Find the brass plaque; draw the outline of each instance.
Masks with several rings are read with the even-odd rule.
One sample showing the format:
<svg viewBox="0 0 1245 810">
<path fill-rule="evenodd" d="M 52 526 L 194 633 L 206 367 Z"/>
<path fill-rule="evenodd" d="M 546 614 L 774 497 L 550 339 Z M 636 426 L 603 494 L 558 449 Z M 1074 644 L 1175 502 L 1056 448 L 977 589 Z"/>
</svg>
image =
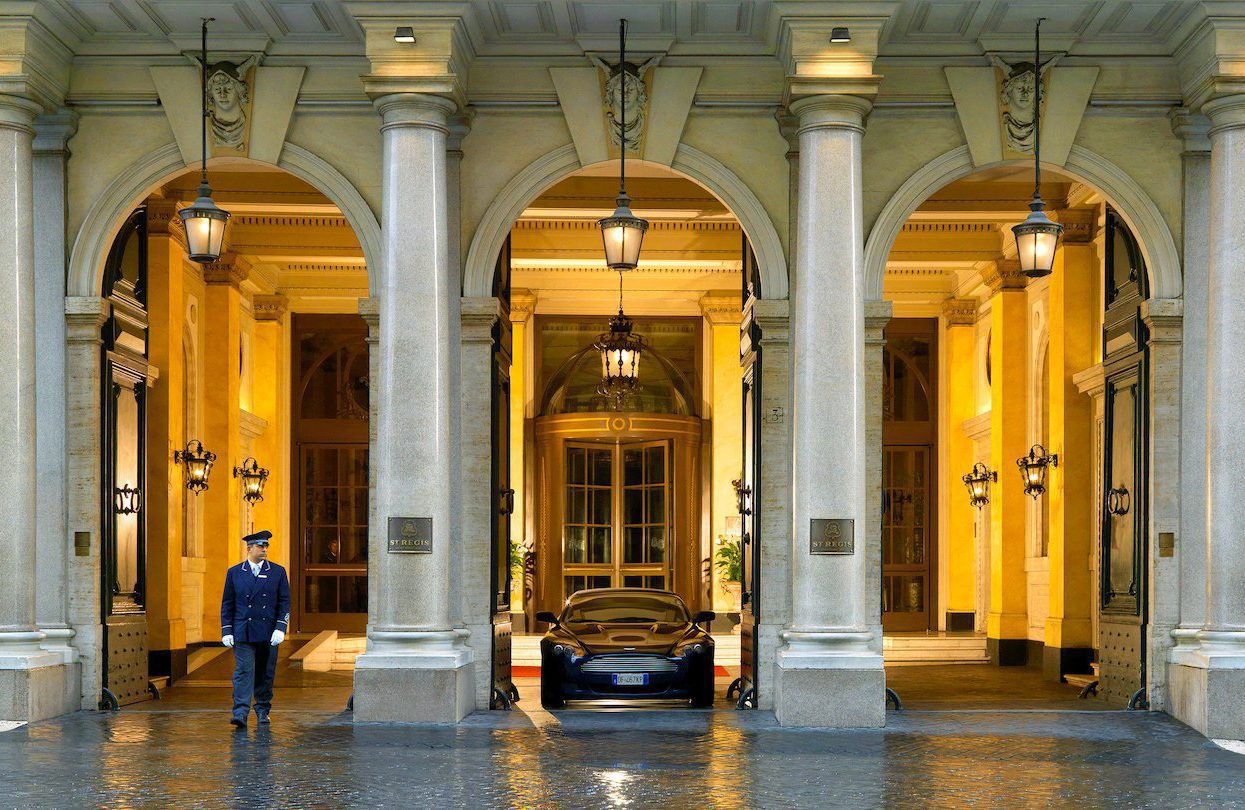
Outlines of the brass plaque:
<svg viewBox="0 0 1245 810">
<path fill-rule="evenodd" d="M 1175 534 L 1172 532 L 1161 532 L 1159 535 L 1159 541 L 1158 545 L 1160 558 L 1174 557 L 1175 553 Z"/>
<path fill-rule="evenodd" d="M 74 531 L 74 548 L 75 556 L 90 556 L 90 546 L 91 534 L 87 531 Z"/>
<path fill-rule="evenodd" d="M 810 554 L 833 555 L 849 555 L 854 554 L 854 519 L 811 519 L 810 536 Z"/>
<path fill-rule="evenodd" d="M 389 517 L 388 522 L 388 539 L 387 552 L 392 553 L 432 553 L 432 517 Z"/>
</svg>

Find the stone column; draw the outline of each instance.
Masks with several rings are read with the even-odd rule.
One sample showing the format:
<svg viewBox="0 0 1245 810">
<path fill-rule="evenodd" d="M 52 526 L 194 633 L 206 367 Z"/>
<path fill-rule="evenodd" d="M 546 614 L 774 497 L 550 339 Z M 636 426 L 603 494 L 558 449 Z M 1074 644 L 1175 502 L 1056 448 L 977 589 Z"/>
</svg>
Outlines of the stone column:
<svg viewBox="0 0 1245 810">
<path fill-rule="evenodd" d="M 371 459 L 376 473 L 376 497 L 368 575 L 375 578 L 375 622 L 369 631 L 368 650 L 358 658 L 355 679 L 355 719 L 362 720 L 457 722 L 475 707 L 472 650 L 464 644 L 466 629 L 454 628 L 454 561 L 461 541 L 459 423 L 460 277 L 450 257 L 446 157 L 448 117 L 455 109 L 454 102 L 435 96 L 411 93 L 380 96 L 375 105 L 383 120 L 383 196 L 384 266 L 379 290 L 380 308 L 379 375 L 372 380 L 378 404 L 377 432 Z M 430 551 L 423 553 L 387 553 L 388 520 L 395 518 L 431 519 Z"/>
<path fill-rule="evenodd" d="M 736 291 L 707 293 L 700 298 L 700 307 L 707 335 L 706 346 L 710 357 L 708 385 L 710 410 L 713 425 L 711 450 L 712 466 L 708 476 L 710 497 L 708 528 L 708 545 L 703 556 L 712 557 L 718 549 L 717 539 L 725 534 L 727 518 L 739 515 L 732 481 L 740 476 L 742 465 L 742 449 L 738 432 L 742 419 L 742 382 L 739 357 L 741 309 L 740 294 Z M 739 611 L 738 594 L 733 598 L 722 586 L 723 581 L 715 565 L 710 575 L 710 608 L 722 615 Z"/>
<path fill-rule="evenodd" d="M 1239 466 L 1245 454 L 1245 418 L 1240 404 L 1245 401 L 1245 375 L 1241 375 L 1240 358 L 1245 355 L 1245 279 L 1238 265 L 1245 242 L 1241 224 L 1245 219 L 1245 94 L 1211 100 L 1203 108 L 1211 123 L 1209 134 L 1211 141 L 1206 380 L 1206 495 L 1206 616 L 1198 650 L 1182 656 L 1177 663 L 1192 671 L 1171 672 L 1174 713 L 1208 737 L 1239 739 L 1245 736 L 1245 587 L 1245 536 L 1240 529 L 1245 516 L 1245 481 Z"/>
<path fill-rule="evenodd" d="M 109 315 L 109 303 L 101 297 L 67 297 L 63 306 L 66 326 L 66 451 L 69 474 L 66 493 L 68 530 L 72 536 L 72 556 L 69 561 L 68 601 L 69 621 L 73 631 L 72 644 L 77 649 L 81 666 L 81 709 L 95 709 L 101 696 L 102 680 L 101 554 L 100 539 L 101 525 L 100 482 L 101 468 L 100 445 L 101 426 L 100 397 L 102 327 Z"/>
<path fill-rule="evenodd" d="M 65 355 L 66 183 L 67 142 L 76 130 L 77 114 L 65 109 L 36 119 L 33 149 L 35 301 L 37 400 L 37 545 L 36 620 L 44 635 L 43 648 L 60 652 L 66 664 L 76 664 L 78 654 L 68 643 L 73 634 L 68 622 L 68 556 L 66 502 L 66 416 Z M 70 696 L 76 709 L 79 688 L 75 685 Z"/>
<path fill-rule="evenodd" d="M 1179 568 L 1180 601 L 1178 627 L 1171 632 L 1177 645 L 1196 644 L 1197 633 L 1205 622 L 1206 587 L 1206 511 L 1203 505 L 1206 493 L 1207 341 L 1210 181 L 1210 161 L 1209 120 L 1182 107 L 1170 115 L 1174 131 L 1184 139 L 1182 217 L 1183 311 L 1181 343 L 1180 520 L 1174 552 Z"/>
<path fill-rule="evenodd" d="M 761 365 L 760 386 L 761 410 L 759 474 L 760 508 L 757 524 L 760 546 L 758 642 L 758 689 L 757 708 L 773 711 L 776 705 L 777 663 L 778 651 L 783 644 L 782 633 L 791 624 L 792 606 L 792 496 L 790 484 L 792 477 L 791 359 L 790 344 L 790 301 L 781 299 L 752 299 L 749 304 L 755 324 L 760 327 Z"/>
<path fill-rule="evenodd" d="M 491 477 L 492 446 L 491 415 L 493 328 L 499 316 L 499 303 L 496 298 L 488 297 L 464 297 L 461 301 L 461 372 L 462 524 L 459 561 L 463 573 L 459 579 L 458 606 L 469 634 L 468 642 L 475 660 L 475 707 L 482 709 L 489 708 L 492 685 L 492 623 L 494 600 L 492 589 L 492 514 L 497 505 Z"/>
<path fill-rule="evenodd" d="M 878 588 L 868 577 L 865 527 L 877 517 L 866 508 L 866 420 L 863 249 L 861 178 L 861 137 L 870 102 L 855 96 L 813 96 L 793 102 L 790 112 L 799 119 L 799 188 L 791 347 L 793 361 L 792 620 L 777 658 L 776 713 L 781 724 L 838 727 L 882 726 L 884 722 L 884 675 L 875 637 L 879 619 L 870 608 Z M 822 529 L 813 537 L 812 520 L 836 520 L 840 541 L 850 529 L 853 543 L 834 542 L 833 554 L 812 554 L 811 541 L 823 542 Z"/>
<path fill-rule="evenodd" d="M 987 621 L 987 648 L 992 662 L 1001 665 L 1024 665 L 1027 660 L 1028 635 L 1026 557 L 1026 499 L 1015 462 L 1029 451 L 1027 427 L 1027 351 L 1028 305 L 1025 287 L 1027 280 L 1015 260 L 999 261 L 986 280 L 992 291 L 991 308 L 991 389 L 990 468 L 998 473 L 999 482 L 991 487 L 990 552 L 991 571 L 990 606 Z"/>
<path fill-rule="evenodd" d="M 0 96 L 0 208 L 0 220 L 6 224 L 0 232 L 0 344 L 6 348 L 0 355 L 0 459 L 0 501 L 8 505 L 4 529 L 0 534 L 0 558 L 6 561 L 6 583 L 0 590 L 0 720 L 35 720 L 55 714 L 60 708 L 48 705 L 47 693 L 55 687 L 51 681 L 64 675 L 60 655 L 40 649 L 44 636 L 36 627 L 36 531 L 37 497 L 32 475 L 37 469 L 35 328 L 34 215 L 32 159 L 33 123 L 37 105 L 17 96 Z"/>
<path fill-rule="evenodd" d="M 253 442 L 251 453 L 263 467 L 271 471 L 264 488 L 264 499 L 251 508 L 251 517 L 255 530 L 268 529 L 283 540 L 275 548 L 277 561 L 288 568 L 290 559 L 297 555 L 298 539 L 288 536 L 290 521 L 290 503 L 297 503 L 296 487 L 292 486 L 297 471 L 291 464 L 290 376 L 291 369 L 289 300 L 282 294 L 253 295 L 251 308 L 254 319 L 252 349 L 253 382 L 250 412 L 266 423 L 266 428 Z"/>
</svg>

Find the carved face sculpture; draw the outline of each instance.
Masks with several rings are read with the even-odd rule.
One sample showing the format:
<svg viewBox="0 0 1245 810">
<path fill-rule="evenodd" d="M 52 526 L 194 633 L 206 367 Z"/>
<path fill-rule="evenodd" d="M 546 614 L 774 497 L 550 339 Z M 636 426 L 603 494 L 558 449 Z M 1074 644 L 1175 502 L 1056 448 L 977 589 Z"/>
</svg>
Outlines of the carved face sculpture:
<svg viewBox="0 0 1245 810">
<path fill-rule="evenodd" d="M 1004 80 L 1003 87 L 1004 98 L 1008 105 L 1010 113 L 1014 119 L 1028 121 L 1032 120 L 1032 108 L 1035 89 L 1034 74 L 1031 70 L 1026 70 L 1020 73 L 1011 74 Z"/>
<path fill-rule="evenodd" d="M 620 141 L 619 130 L 625 138 L 627 149 L 637 149 L 643 136 L 645 110 L 647 95 L 643 80 L 637 75 L 629 71 L 614 72 L 607 80 L 605 88 L 609 119 L 611 124 L 611 140 L 617 145 Z M 626 122 L 622 120 L 624 95 L 625 96 Z"/>
<path fill-rule="evenodd" d="M 247 65 L 237 66 L 230 63 L 221 63 L 213 66 L 208 79 L 209 113 L 214 143 L 228 148 L 237 149 L 242 147 L 246 129 L 246 106 L 249 100 L 249 94 L 246 82 L 239 77 L 245 73 Z"/>
</svg>

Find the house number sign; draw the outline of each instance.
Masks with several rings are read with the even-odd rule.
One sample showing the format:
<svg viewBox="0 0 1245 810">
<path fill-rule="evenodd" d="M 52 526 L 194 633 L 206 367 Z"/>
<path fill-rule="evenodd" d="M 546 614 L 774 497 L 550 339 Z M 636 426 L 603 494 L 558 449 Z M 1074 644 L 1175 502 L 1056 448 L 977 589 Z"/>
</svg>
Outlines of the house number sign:
<svg viewBox="0 0 1245 810">
<path fill-rule="evenodd" d="M 819 555 L 849 555 L 854 554 L 854 519 L 811 519 L 810 536 L 810 554 Z"/>
<path fill-rule="evenodd" d="M 388 522 L 388 538 L 387 549 L 388 553 L 432 553 L 432 517 L 389 517 Z"/>
</svg>

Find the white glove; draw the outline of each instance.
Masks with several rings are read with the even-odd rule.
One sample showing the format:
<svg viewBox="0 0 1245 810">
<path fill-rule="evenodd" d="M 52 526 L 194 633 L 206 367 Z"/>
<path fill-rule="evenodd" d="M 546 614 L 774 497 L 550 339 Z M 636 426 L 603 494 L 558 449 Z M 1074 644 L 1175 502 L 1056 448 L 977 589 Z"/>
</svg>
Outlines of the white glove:
<svg viewBox="0 0 1245 810">
<path fill-rule="evenodd" d="M 234 647 L 234 637 L 231 633 L 226 635 L 222 635 L 221 640 L 223 644 L 226 648 L 230 648 Z"/>
<path fill-rule="evenodd" d="M 271 645 L 274 646 L 278 645 L 285 639 L 285 633 L 279 629 L 275 629 L 271 638 Z"/>
</svg>

